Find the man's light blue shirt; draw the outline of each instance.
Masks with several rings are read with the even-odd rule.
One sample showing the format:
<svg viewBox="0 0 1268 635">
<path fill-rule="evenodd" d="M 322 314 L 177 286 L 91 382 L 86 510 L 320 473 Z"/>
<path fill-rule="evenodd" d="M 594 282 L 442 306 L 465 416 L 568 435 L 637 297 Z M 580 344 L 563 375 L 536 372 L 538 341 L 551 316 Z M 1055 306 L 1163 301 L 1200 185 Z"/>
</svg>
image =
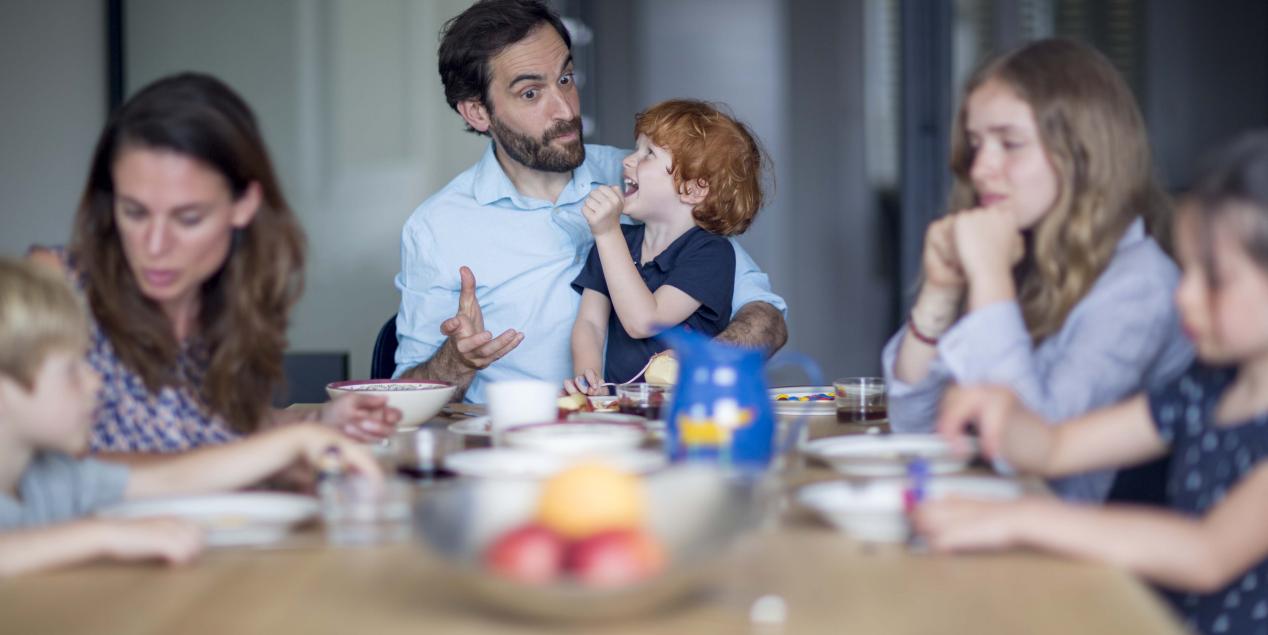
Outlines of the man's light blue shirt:
<svg viewBox="0 0 1268 635">
<path fill-rule="evenodd" d="M 524 333 L 523 343 L 489 367 L 477 373 L 466 394 L 467 402 L 483 402 L 486 384 L 497 381 L 530 378 L 561 382 L 572 375 L 571 332 L 581 298 L 569 285 L 581 270 L 594 238 L 580 210 L 585 199 L 595 185 L 621 184 L 623 149 L 587 144 L 586 158 L 554 203 L 520 195 L 499 164 L 491 143 L 480 161 L 421 204 L 404 224 L 401 247 L 401 271 L 394 280 L 402 298 L 397 320 L 398 343 L 396 376 L 431 358 L 445 341 L 439 325 L 456 313 L 460 288 L 459 267 L 465 265 L 473 271 L 486 329 L 495 335 L 512 328 Z M 770 291 L 769 280 L 737 242 L 731 241 L 737 251 L 733 311 L 752 301 L 764 301 L 786 312 L 784 301 Z"/>
</svg>

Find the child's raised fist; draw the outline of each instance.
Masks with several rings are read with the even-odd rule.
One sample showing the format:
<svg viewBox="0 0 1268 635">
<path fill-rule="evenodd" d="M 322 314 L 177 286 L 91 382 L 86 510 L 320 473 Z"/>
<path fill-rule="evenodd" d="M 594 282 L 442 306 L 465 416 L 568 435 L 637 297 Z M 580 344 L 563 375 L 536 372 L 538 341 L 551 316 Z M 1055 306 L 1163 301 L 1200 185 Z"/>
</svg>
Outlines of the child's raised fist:
<svg viewBox="0 0 1268 635">
<path fill-rule="evenodd" d="M 592 231 L 593 235 L 597 237 L 613 231 L 619 232 L 619 221 L 624 205 L 624 197 L 619 188 L 612 186 L 598 186 L 592 190 L 583 205 L 583 214 Z"/>
</svg>

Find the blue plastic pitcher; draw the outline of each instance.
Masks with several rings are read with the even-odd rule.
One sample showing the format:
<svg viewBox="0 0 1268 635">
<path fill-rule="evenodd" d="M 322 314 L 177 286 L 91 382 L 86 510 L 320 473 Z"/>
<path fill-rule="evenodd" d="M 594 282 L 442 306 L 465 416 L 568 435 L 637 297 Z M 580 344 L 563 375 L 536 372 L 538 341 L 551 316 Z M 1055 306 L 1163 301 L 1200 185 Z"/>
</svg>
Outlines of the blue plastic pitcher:
<svg viewBox="0 0 1268 635">
<path fill-rule="evenodd" d="M 659 336 L 674 349 L 680 365 L 677 386 L 667 420 L 666 448 L 671 460 L 706 460 L 745 468 L 765 468 L 774 454 L 775 421 L 763 374 L 764 357 L 761 351 L 719 343 L 693 332 L 677 327 Z"/>
</svg>

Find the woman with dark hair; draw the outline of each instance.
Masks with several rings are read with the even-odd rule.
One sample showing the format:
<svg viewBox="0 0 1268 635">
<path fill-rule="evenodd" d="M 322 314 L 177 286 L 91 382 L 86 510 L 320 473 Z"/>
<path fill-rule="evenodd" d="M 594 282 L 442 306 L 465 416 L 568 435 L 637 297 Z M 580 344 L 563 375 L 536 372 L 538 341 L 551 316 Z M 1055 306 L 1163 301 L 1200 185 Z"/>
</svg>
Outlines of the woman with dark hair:
<svg viewBox="0 0 1268 635">
<path fill-rule="evenodd" d="M 63 270 L 84 293 L 92 319 L 91 363 L 104 379 L 90 445 L 97 452 L 170 452 L 229 441 L 263 427 L 305 418 L 336 425 L 351 436 L 366 439 L 387 435 L 399 415 L 380 399 L 365 396 L 337 399 L 305 415 L 270 410 L 270 397 L 281 380 L 288 314 L 301 293 L 305 236 L 281 190 L 251 109 L 228 86 L 208 75 L 184 74 L 161 79 L 142 89 L 112 114 L 96 146 L 69 249 L 34 250 L 32 258 Z"/>
</svg>

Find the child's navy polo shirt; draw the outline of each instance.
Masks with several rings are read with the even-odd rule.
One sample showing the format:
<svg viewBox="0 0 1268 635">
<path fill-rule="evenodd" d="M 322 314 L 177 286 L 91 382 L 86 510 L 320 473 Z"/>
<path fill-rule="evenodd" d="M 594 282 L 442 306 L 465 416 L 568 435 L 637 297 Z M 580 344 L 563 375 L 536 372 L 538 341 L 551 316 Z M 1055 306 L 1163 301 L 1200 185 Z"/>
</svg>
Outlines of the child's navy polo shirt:
<svg viewBox="0 0 1268 635">
<path fill-rule="evenodd" d="M 663 285 L 673 286 L 700 302 L 701 306 L 682 323 L 692 330 L 712 337 L 723 331 L 730 321 L 735 272 L 735 250 L 727 238 L 693 227 L 675 240 L 660 254 L 647 264 L 640 263 L 645 225 L 621 225 L 628 247 L 643 281 L 653 293 Z M 607 382 L 625 382 L 641 369 L 651 356 L 668 348 L 654 338 L 636 339 L 629 336 L 613 308 L 609 316 L 604 377 Z M 592 246 L 585 265 L 571 286 L 579 293 L 588 288 L 608 296 L 608 290 L 597 248 Z"/>
</svg>

